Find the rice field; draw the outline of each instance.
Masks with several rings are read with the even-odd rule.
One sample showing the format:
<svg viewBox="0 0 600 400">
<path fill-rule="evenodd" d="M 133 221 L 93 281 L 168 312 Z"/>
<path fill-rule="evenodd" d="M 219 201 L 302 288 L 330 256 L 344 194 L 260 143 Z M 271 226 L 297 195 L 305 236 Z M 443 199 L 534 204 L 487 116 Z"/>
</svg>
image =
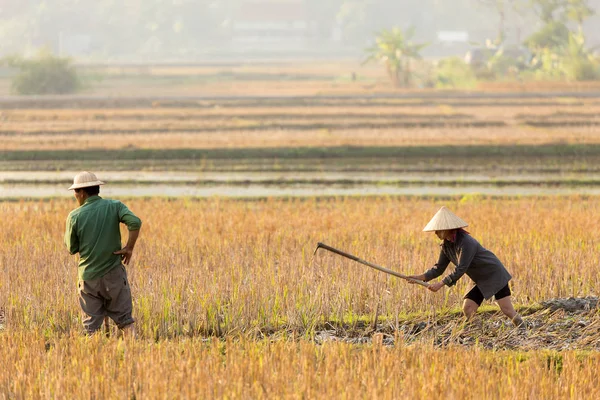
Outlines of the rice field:
<svg viewBox="0 0 600 400">
<path fill-rule="evenodd" d="M 475 398 L 479 396 L 494 398 L 593 398 L 598 396 L 597 354 L 583 355 L 567 352 L 558 356 L 550 354 L 515 354 L 511 352 L 487 352 L 459 349 L 432 350 L 425 346 L 398 347 L 392 348 L 376 345 L 366 349 L 334 343 L 314 348 L 310 343 L 285 342 L 211 341 L 186 340 L 166 342 L 152 345 L 142 342 L 126 343 L 95 338 L 85 341 L 68 338 L 54 342 L 48 350 L 42 338 L 36 337 L 37 341 L 21 351 L 14 372 L 3 370 L 0 374 L 0 383 L 14 377 L 6 395 L 18 398 L 60 397 L 64 394 L 80 398 L 177 398 L 384 398 L 427 398 L 442 392 L 450 398 Z M 0 342 L 11 356 L 21 344 L 19 336 L 1 337 Z M 28 379 L 39 367 L 41 362 L 46 372 L 40 380 Z"/>
<path fill-rule="evenodd" d="M 101 97 L 115 92 L 109 81 L 91 97 L 0 98 L 0 349 L 5 367 L 0 369 L 0 398 L 428 398 L 441 393 L 450 398 L 599 398 L 597 372 L 600 348 L 596 224 L 600 206 L 597 191 L 600 156 L 599 99 L 592 93 L 539 95 L 509 92 L 514 87 L 494 87 L 492 92 L 468 94 L 419 91 L 391 96 L 371 96 L 372 91 L 386 94 L 370 71 L 356 82 L 323 82 L 338 67 L 326 66 L 321 70 L 291 69 L 285 73 L 304 77 L 304 84 L 256 78 L 265 69 L 235 68 L 230 73 L 248 81 L 194 82 L 172 99 L 169 92 L 142 87 L 135 97 Z M 120 340 L 113 325 L 109 336 L 83 337 L 76 287 L 76 257 L 69 256 L 62 243 L 65 217 L 76 204 L 64 189 L 75 172 L 89 168 L 109 182 L 100 192 L 122 200 L 145 222 L 129 271 L 139 338 Z M 502 260 L 512 275 L 513 301 L 529 325 L 526 331 L 516 330 L 492 302 L 486 302 L 473 322 L 464 323 L 460 313 L 461 296 L 470 288 L 468 278 L 436 294 L 324 251 L 312 254 L 319 241 L 405 274 L 421 273 L 437 261 L 438 241 L 420 230 L 443 204 L 468 221 L 468 231 Z M 207 191 L 204 197 L 169 192 L 171 186 Z M 19 194 L 44 186 L 61 196 Z M 185 74 L 220 74 L 219 68 L 207 72 L 185 70 Z M 147 72 L 163 78 L 168 73 L 158 68 Z M 274 97 L 235 97 L 252 92 Z M 495 194 L 485 194 L 484 185 L 493 185 Z M 425 187 L 436 188 L 435 194 L 418 192 Z M 130 91 L 138 82 L 117 89 Z M 211 94 L 198 99 L 200 88 Z M 407 191 L 402 196 L 388 188 Z"/>
<path fill-rule="evenodd" d="M 286 147 L 313 148 L 352 146 L 357 147 L 474 146 L 548 145 L 559 144 L 599 145 L 600 107 L 596 98 L 514 98 L 507 100 L 446 98 L 442 96 L 417 100 L 436 104 L 406 105 L 412 99 L 351 97 L 345 98 L 259 98 L 244 100 L 227 99 L 166 101 L 160 100 L 149 102 L 143 99 L 117 100 L 106 99 L 106 105 L 98 98 L 82 98 L 72 103 L 47 100 L 43 103 L 34 99 L 10 104 L 9 100 L 0 103 L 0 151 L 11 152 L 34 150 L 42 151 L 104 149 L 108 150 L 155 149 L 279 148 Z M 42 108 L 42 104 L 68 108 Z M 469 100 L 473 105 L 464 107 Z"/>
<path fill-rule="evenodd" d="M 5 329 L 0 332 L 4 362 L 11 366 L 0 373 L 0 392 L 6 397 L 203 397 L 336 397 L 393 398 L 407 394 L 420 399 L 443 388 L 449 396 L 514 398 L 524 391 L 534 397 L 559 398 L 597 391 L 599 321 L 595 308 L 574 312 L 544 310 L 538 303 L 556 297 L 583 297 L 598 293 L 600 282 L 594 266 L 599 248 L 592 233 L 600 204 L 596 197 L 485 198 L 469 197 L 440 199 L 400 197 L 390 198 L 271 199 L 252 201 L 217 199 L 126 199 L 128 206 L 144 220 L 142 236 L 128 270 L 134 296 L 134 312 L 140 336 L 135 342 L 101 337 L 81 337 L 81 321 L 76 298 L 76 259 L 68 254 L 61 243 L 65 216 L 74 206 L 74 200 L 0 202 L 1 235 L 0 262 L 0 302 L 6 310 Z M 422 227 L 441 204 L 449 206 L 470 223 L 469 231 L 502 259 L 513 275 L 514 301 L 531 325 L 527 333 L 517 332 L 494 307 L 486 307 L 473 326 L 463 326 L 457 308 L 468 285 L 465 278 L 454 288 L 435 294 L 323 251 L 312 256 L 318 240 L 404 273 L 419 273 L 433 264 L 439 251 L 433 235 L 420 232 Z"/>
<path fill-rule="evenodd" d="M 126 343 L 95 338 L 84 341 L 71 338 L 56 341 L 48 348 L 40 336 L 32 335 L 37 339 L 32 345 L 21 350 L 14 371 L 4 370 L 0 373 L 0 382 L 11 381 L 6 397 L 23 398 L 52 398 L 66 395 L 81 398 L 288 398 L 428 398 L 442 392 L 450 398 L 474 399 L 480 396 L 491 398 L 593 398 L 598 397 L 597 354 L 578 354 L 570 351 L 560 354 L 516 354 L 512 352 L 489 352 L 456 348 L 433 350 L 427 346 L 389 347 L 374 345 L 366 349 L 335 343 L 317 347 L 305 342 L 289 342 L 217 341 L 182 340 L 151 344 L 142 341 Z M 20 336 L 0 337 L 0 343 L 11 357 L 22 344 Z M 43 379 L 32 379 L 40 365 L 44 367 Z"/>
<path fill-rule="evenodd" d="M 144 221 L 143 239 L 136 250 L 136 260 L 130 272 L 143 334 L 150 337 L 164 337 L 185 332 L 206 332 L 218 318 L 221 333 L 246 332 L 256 329 L 272 330 L 284 327 L 303 334 L 318 323 L 372 314 L 377 303 L 382 316 L 438 310 L 458 305 L 467 280 L 443 297 L 328 254 L 312 255 L 317 242 L 322 241 L 382 265 L 408 273 L 421 272 L 435 263 L 439 251 L 433 236 L 421 232 L 422 227 L 441 205 L 445 204 L 471 222 L 470 232 L 500 257 L 515 277 L 515 300 L 523 305 L 555 297 L 584 296 L 598 292 L 600 281 L 593 266 L 599 248 L 590 232 L 595 230 L 593 216 L 600 207 L 595 197 L 496 199 L 474 197 L 441 200 L 412 198 L 352 198 L 268 200 L 247 201 L 220 199 L 192 200 L 131 199 L 126 202 Z M 61 241 L 66 215 L 75 205 L 74 200 L 0 202 L 0 217 L 3 222 L 1 260 L 3 267 L 1 303 L 8 305 L 8 324 L 23 329 L 53 328 L 66 333 L 80 328 L 73 316 L 75 259 L 65 252 Z M 47 296 L 51 288 L 56 295 Z"/>
<path fill-rule="evenodd" d="M 599 100 L 591 93 L 562 95 L 483 93 L 427 93 L 419 95 L 379 96 L 256 97 L 168 98 L 118 98 L 80 97 L 61 99 L 3 99 L 0 114 L 0 169 L 7 171 L 76 171 L 81 168 L 104 171 L 192 172 L 205 175 L 214 172 L 236 173 L 238 177 L 225 182 L 232 190 L 224 188 L 223 182 L 201 176 L 187 181 L 186 185 L 203 185 L 202 190 L 186 190 L 175 186 L 159 190 L 170 195 L 208 196 L 220 191 L 233 196 L 236 188 L 252 185 L 253 189 L 239 194 L 273 196 L 330 194 L 456 194 L 456 186 L 472 192 L 474 186 L 485 184 L 480 192 L 497 195 L 501 186 L 506 194 L 554 193 L 571 194 L 573 187 L 591 187 L 581 193 L 595 194 L 600 147 L 597 113 Z M 393 178 L 382 176 L 368 182 L 354 177 L 375 172 L 397 172 Z M 27 181 L 4 180 L 7 184 L 48 183 L 39 175 Z M 132 194 L 154 195 L 146 189 L 129 187 Z M 398 189 L 414 185 L 429 186 L 425 191 Z M 515 178 L 516 174 L 541 177 L 531 180 Z M 155 183 L 134 178 L 128 183 L 134 184 Z M 297 180 L 293 171 L 305 171 L 307 175 Z M 338 185 L 337 191 L 325 191 L 327 185 Z M 451 180 L 441 177 L 446 171 L 454 174 Z M 18 193 L 33 193 L 22 186 Z M 55 195 L 56 191 L 46 190 L 42 194 Z M 260 176 L 269 173 L 278 175 L 270 178 Z M 340 176 L 338 171 L 344 171 L 351 176 Z M 16 190 L 5 186 L 5 192 Z"/>
<path fill-rule="evenodd" d="M 228 132 L 216 130 L 209 132 L 178 132 L 167 135 L 158 125 L 155 132 L 146 132 L 139 127 L 129 131 L 108 129 L 104 132 L 77 131 L 61 132 L 16 133 L 2 137 L 0 148 L 5 151 L 41 150 L 47 151 L 60 150 L 102 149 L 111 150 L 135 149 L 203 149 L 238 148 L 327 147 L 353 146 L 358 147 L 406 147 L 421 146 L 430 144 L 459 146 L 514 145 L 536 145 L 553 144 L 563 142 L 567 144 L 600 144 L 599 128 L 573 129 L 537 129 L 528 127 L 482 128 L 466 128 L 455 138 L 448 134 L 448 128 L 428 128 L 418 129 L 418 136 L 414 131 L 406 130 L 399 134 L 398 130 L 389 128 L 339 129 L 317 128 L 308 135 L 305 130 L 287 129 L 264 130 L 256 129 L 248 130 L 243 128 Z"/>
</svg>

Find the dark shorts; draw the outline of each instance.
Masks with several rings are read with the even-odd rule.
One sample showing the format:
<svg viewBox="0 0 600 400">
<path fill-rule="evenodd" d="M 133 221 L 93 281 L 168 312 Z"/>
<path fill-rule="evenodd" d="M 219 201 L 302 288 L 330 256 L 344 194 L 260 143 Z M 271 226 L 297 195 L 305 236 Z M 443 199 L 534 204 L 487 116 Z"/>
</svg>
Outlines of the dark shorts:
<svg viewBox="0 0 600 400">
<path fill-rule="evenodd" d="M 479 305 L 481 305 L 484 300 L 484 297 L 480 290 L 476 285 L 464 296 L 464 299 L 469 299 L 473 301 Z M 505 297 L 511 296 L 511 292 L 508 284 L 498 291 L 494 296 L 497 301 Z"/>
<path fill-rule="evenodd" d="M 133 323 L 132 312 L 132 300 L 131 293 L 126 271 L 124 265 L 119 265 L 100 278 L 86 281 L 79 281 L 79 299 L 81 307 L 86 315 L 83 321 L 87 333 L 93 333 L 100 329 L 105 316 L 110 317 L 120 329 Z"/>
</svg>

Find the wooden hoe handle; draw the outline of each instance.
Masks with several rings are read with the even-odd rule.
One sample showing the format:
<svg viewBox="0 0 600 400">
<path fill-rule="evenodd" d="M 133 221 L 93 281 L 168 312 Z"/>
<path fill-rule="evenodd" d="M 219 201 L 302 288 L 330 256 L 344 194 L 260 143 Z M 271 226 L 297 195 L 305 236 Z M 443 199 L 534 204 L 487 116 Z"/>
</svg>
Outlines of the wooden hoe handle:
<svg viewBox="0 0 600 400">
<path fill-rule="evenodd" d="M 426 282 L 412 278 L 408 276 L 394 271 L 363 260 L 351 254 L 342 251 L 327 245 L 323 243 L 319 242 L 316 247 L 315 252 L 316 253 L 318 249 L 322 248 L 329 251 L 365 265 L 380 271 L 415 283 L 425 287 L 429 287 L 429 284 Z"/>
</svg>

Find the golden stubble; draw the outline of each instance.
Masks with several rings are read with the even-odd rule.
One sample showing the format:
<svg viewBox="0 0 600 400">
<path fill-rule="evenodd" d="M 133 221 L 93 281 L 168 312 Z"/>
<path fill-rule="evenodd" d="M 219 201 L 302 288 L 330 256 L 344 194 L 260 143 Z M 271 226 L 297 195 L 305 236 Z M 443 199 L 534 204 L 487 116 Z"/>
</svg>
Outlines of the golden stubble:
<svg viewBox="0 0 600 400">
<path fill-rule="evenodd" d="M 436 261 L 439 250 L 435 237 L 420 230 L 442 204 L 449 207 L 469 223 L 468 231 L 502 260 L 513 275 L 514 300 L 519 306 L 554 297 L 583 296 L 599 292 L 600 282 L 597 272 L 598 246 L 594 236 L 595 218 L 600 211 L 599 198 L 567 197 L 489 199 L 476 197 L 441 200 L 408 198 L 269 199 L 252 201 L 219 199 L 123 199 L 145 221 L 129 272 L 134 298 L 134 311 L 140 337 L 137 341 L 81 336 L 76 290 L 76 258 L 68 255 L 62 243 L 65 216 L 76 204 L 71 200 L 0 202 L 0 306 L 7 308 L 7 328 L 0 332 L 0 346 L 5 367 L 0 369 L 0 395 L 9 398 L 119 398 L 123 397 L 150 398 L 400 398 L 428 398 L 442 391 L 452 398 L 521 398 L 524 393 L 534 398 L 598 397 L 597 352 L 487 351 L 479 347 L 437 346 L 427 340 L 406 341 L 398 331 L 394 346 L 385 346 L 379 333 L 364 345 L 332 341 L 317 345 L 310 337 L 316 326 L 330 320 L 351 324 L 375 313 L 392 321 L 398 315 L 429 313 L 434 320 L 437 312 L 459 305 L 462 293 L 470 286 L 467 277 L 452 289 L 436 295 L 327 252 L 311 255 L 318 240 L 404 273 L 421 273 Z"/>
</svg>

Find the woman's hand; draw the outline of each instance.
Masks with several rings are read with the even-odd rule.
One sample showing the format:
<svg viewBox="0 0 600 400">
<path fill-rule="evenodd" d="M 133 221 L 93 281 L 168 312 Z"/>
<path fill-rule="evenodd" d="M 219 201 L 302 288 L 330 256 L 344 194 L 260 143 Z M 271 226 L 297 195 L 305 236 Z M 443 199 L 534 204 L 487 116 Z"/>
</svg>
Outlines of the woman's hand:
<svg viewBox="0 0 600 400">
<path fill-rule="evenodd" d="M 442 288 L 442 287 L 446 285 L 442 282 L 439 282 L 431 284 L 428 287 L 429 290 L 433 292 L 436 292 Z"/>
</svg>

